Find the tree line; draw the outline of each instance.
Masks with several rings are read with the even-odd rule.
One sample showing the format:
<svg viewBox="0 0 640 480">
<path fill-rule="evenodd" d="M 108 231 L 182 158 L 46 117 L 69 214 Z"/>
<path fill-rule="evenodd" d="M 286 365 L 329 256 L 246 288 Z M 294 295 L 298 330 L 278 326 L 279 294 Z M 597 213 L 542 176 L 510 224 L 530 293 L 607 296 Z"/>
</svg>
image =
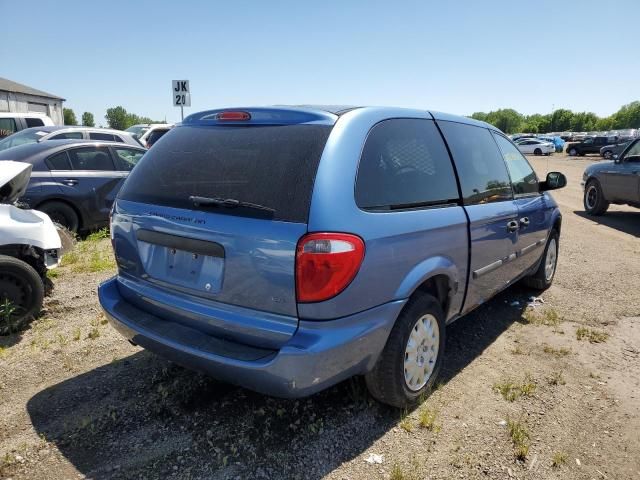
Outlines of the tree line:
<svg viewBox="0 0 640 480">
<path fill-rule="evenodd" d="M 471 118 L 490 123 L 506 133 L 542 133 L 570 131 L 575 132 L 601 131 L 636 128 L 640 128 L 640 101 L 635 101 L 621 107 L 618 111 L 607 117 L 600 117 L 592 112 L 576 112 L 566 109 L 558 109 L 547 115 L 540 114 L 524 115 L 513 109 L 501 109 L 487 113 L 483 112 L 472 113 Z"/>
<path fill-rule="evenodd" d="M 138 115 L 133 113 L 127 112 L 125 108 L 121 106 L 106 109 L 105 119 L 109 128 L 120 130 L 124 130 L 136 124 L 155 123 L 166 123 L 166 121 L 155 121 L 148 117 Z M 70 108 L 63 108 L 64 125 L 78 125 L 77 119 L 74 111 Z M 89 112 L 83 112 L 82 117 L 82 126 L 94 127 L 95 123 L 93 114 Z"/>
</svg>

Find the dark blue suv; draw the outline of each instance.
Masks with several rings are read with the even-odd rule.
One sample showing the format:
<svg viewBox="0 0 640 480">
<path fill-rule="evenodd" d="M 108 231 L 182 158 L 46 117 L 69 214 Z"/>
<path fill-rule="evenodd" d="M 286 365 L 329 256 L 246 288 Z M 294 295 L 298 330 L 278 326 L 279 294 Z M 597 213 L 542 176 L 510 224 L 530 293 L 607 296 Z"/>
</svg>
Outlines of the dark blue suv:
<svg viewBox="0 0 640 480">
<path fill-rule="evenodd" d="M 521 278 L 537 289 L 547 288 L 554 278 L 561 222 L 558 206 L 546 191 L 565 186 L 565 176 L 554 171 L 541 183 L 527 161 L 502 133 L 486 123 L 441 113 L 393 108 L 313 107 L 273 107 L 207 111 L 189 116 L 155 145 L 132 172 L 119 194 L 112 213 L 111 233 L 119 274 L 99 287 L 100 301 L 114 327 L 132 342 L 180 364 L 260 392 L 285 397 L 307 396 L 354 375 L 364 375 L 372 395 L 381 401 L 401 408 L 413 403 L 433 385 L 444 356 L 445 327 Z"/>
</svg>

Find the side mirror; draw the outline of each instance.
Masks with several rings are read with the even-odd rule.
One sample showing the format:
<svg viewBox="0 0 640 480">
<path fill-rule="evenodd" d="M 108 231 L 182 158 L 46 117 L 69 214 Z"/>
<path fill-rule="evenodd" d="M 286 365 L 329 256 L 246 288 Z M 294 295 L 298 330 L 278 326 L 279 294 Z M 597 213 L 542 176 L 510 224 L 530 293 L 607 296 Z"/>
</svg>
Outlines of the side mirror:
<svg viewBox="0 0 640 480">
<path fill-rule="evenodd" d="M 547 176 L 545 181 L 541 183 L 540 188 L 541 191 L 546 191 L 558 189 L 565 187 L 567 183 L 567 180 L 565 175 L 559 172 L 548 172 Z"/>
<path fill-rule="evenodd" d="M 618 154 L 614 154 L 612 158 L 613 158 L 614 162 L 614 163 L 619 164 L 617 163 L 621 163 L 621 159 L 620 159 Z"/>
</svg>

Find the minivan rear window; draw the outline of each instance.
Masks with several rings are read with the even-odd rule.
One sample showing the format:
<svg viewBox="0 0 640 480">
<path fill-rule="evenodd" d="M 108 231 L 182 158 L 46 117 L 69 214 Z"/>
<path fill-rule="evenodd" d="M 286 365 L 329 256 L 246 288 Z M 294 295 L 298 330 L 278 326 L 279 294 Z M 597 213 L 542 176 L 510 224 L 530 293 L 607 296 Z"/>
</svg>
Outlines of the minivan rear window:
<svg viewBox="0 0 640 480">
<path fill-rule="evenodd" d="M 147 152 L 129 176 L 119 194 L 119 199 L 178 208 L 193 209 L 198 208 L 226 214 L 241 214 L 241 209 L 205 206 L 196 207 L 189 198 L 193 196 L 201 197 L 231 199 L 260 205 L 274 210 L 273 220 L 307 223 L 313 184 L 321 156 L 332 126 L 308 125 L 182 126 L 173 129 L 161 138 L 153 148 Z"/>
</svg>

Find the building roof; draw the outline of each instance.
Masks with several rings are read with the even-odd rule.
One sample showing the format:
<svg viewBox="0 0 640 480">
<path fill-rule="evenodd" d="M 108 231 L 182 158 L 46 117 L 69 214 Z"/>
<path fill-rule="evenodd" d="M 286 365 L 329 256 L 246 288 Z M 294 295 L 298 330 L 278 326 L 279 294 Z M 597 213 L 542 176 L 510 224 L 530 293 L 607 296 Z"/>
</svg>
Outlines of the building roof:
<svg viewBox="0 0 640 480">
<path fill-rule="evenodd" d="M 48 93 L 13 81 L 0 77 L 0 91 L 6 91 L 14 93 L 19 93 L 43 97 L 61 100 L 65 100 L 64 98 L 54 95 Z"/>
</svg>

